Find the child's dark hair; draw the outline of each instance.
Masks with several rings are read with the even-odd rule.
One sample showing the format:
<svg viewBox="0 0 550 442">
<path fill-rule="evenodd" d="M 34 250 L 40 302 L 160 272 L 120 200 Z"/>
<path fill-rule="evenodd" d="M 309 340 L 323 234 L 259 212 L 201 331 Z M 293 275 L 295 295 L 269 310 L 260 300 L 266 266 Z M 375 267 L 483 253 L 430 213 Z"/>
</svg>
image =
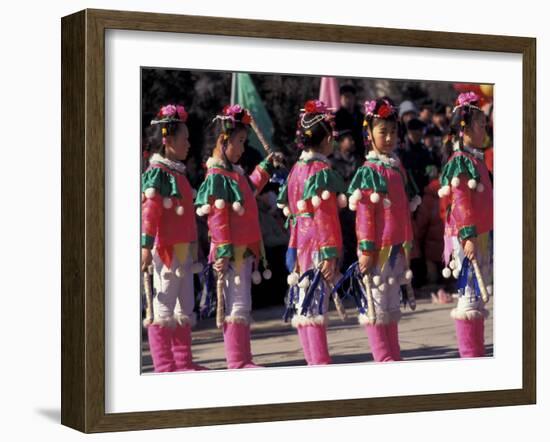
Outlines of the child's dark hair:
<svg viewBox="0 0 550 442">
<path fill-rule="evenodd" d="M 155 153 L 159 153 L 160 155 L 165 156 L 165 151 L 164 138 L 167 136 L 176 136 L 179 131 L 185 126 L 185 123 L 179 122 L 175 122 L 173 123 L 166 123 L 156 124 L 149 126 L 146 130 L 146 135 L 147 141 L 146 145 L 148 150 Z"/>
<path fill-rule="evenodd" d="M 450 127 L 456 138 L 459 141 L 461 150 L 463 147 L 464 129 L 470 126 L 476 114 L 479 113 L 485 115 L 479 106 L 479 98 L 474 92 L 468 92 L 466 93 L 460 94 L 457 100 L 457 104 L 453 110 L 450 123 Z"/>
<path fill-rule="evenodd" d="M 334 114 L 328 109 L 324 103 L 318 100 L 310 100 L 305 103 L 305 108 L 298 118 L 295 142 L 298 149 L 311 149 L 315 150 L 319 148 L 321 144 L 326 137 L 335 135 L 335 123 Z"/>
<path fill-rule="evenodd" d="M 247 130 L 248 126 L 242 123 L 238 122 L 234 124 L 234 127 L 230 128 L 226 127 L 223 121 L 219 120 L 215 120 L 210 122 L 206 128 L 206 133 L 204 141 L 204 145 L 202 151 L 202 157 L 204 162 L 213 155 L 213 152 L 216 147 L 218 139 L 221 134 L 227 135 L 226 143 L 231 135 L 240 130 Z"/>
<path fill-rule="evenodd" d="M 363 138 L 367 151 L 369 148 L 369 129 L 371 134 L 377 122 L 384 121 L 398 122 L 398 112 L 394 102 L 391 98 L 386 96 L 370 101 L 365 102 L 365 115 L 363 125 Z"/>
</svg>

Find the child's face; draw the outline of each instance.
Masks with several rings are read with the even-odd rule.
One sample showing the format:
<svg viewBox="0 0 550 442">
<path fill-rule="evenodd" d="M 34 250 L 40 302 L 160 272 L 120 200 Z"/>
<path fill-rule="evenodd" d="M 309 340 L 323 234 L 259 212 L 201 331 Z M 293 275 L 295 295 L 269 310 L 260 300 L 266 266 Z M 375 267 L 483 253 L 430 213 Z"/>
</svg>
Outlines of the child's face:
<svg viewBox="0 0 550 442">
<path fill-rule="evenodd" d="M 482 147 L 486 134 L 486 126 L 487 120 L 485 114 L 479 111 L 475 111 L 470 124 L 465 128 L 465 142 L 473 147 Z"/>
<path fill-rule="evenodd" d="M 379 152 L 386 154 L 390 154 L 395 149 L 397 141 L 397 124 L 395 121 L 381 120 L 375 120 L 372 132 L 369 128 L 369 133 L 374 149 Z"/>
<path fill-rule="evenodd" d="M 167 137 L 167 145 L 166 147 L 168 155 L 174 157 L 173 159 L 183 161 L 187 158 L 190 146 L 189 139 L 189 132 L 187 126 L 181 123 L 175 135 Z"/>
<path fill-rule="evenodd" d="M 238 129 L 232 133 L 228 141 L 226 152 L 227 159 L 232 163 L 237 163 L 242 155 L 244 151 L 244 145 L 246 141 L 247 137 L 247 129 Z"/>
</svg>

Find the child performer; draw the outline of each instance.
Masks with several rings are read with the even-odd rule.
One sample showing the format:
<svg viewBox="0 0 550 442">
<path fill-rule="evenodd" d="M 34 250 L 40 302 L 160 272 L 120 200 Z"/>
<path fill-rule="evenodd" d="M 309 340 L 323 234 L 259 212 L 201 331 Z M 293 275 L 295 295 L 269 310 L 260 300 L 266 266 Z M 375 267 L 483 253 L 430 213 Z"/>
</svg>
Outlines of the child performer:
<svg viewBox="0 0 550 442">
<path fill-rule="evenodd" d="M 364 136 L 370 147 L 363 166 L 359 168 L 348 189 L 350 209 L 356 211 L 356 229 L 358 245 L 358 265 L 360 274 L 372 279 L 372 298 L 375 311 L 365 312 L 364 306 L 360 307 L 359 322 L 366 325 L 366 331 L 375 362 L 401 360 L 398 336 L 398 323 L 400 319 L 401 285 L 408 285 L 413 277 L 409 267 L 409 259 L 413 236 L 410 211 L 414 211 L 420 202 L 420 198 L 413 191 L 404 168 L 393 152 L 398 140 L 397 109 L 388 97 L 365 102 Z"/>
<path fill-rule="evenodd" d="M 312 100 L 307 102 L 299 118 L 297 133 L 297 147 L 303 150 L 298 161 L 293 167 L 286 182 L 280 192 L 278 203 L 285 215 L 290 226 L 290 241 L 287 254 L 288 282 L 290 287 L 285 320 L 293 314 L 292 325 L 297 328 L 299 339 L 308 365 L 330 364 L 331 360 L 328 350 L 326 330 L 326 314 L 331 287 L 337 273 L 338 261 L 342 253 L 342 239 L 337 206 L 346 206 L 345 186 L 339 174 L 333 170 L 327 157 L 333 150 L 334 117 L 322 101 Z"/>
<path fill-rule="evenodd" d="M 486 133 L 486 118 L 479 106 L 479 98 L 474 92 L 466 92 L 459 95 L 453 111 L 452 124 L 457 134 L 454 146 L 454 150 L 442 172 L 439 195 L 447 203 L 444 244 L 444 259 L 447 267 L 442 271 L 445 277 L 453 276 L 458 279 L 457 287 L 459 296 L 457 305 L 451 314 L 455 322 L 460 357 L 479 357 L 485 355 L 484 340 L 484 320 L 488 313 L 480 296 L 480 284 L 474 272 L 472 260 L 477 260 L 485 284 L 492 284 L 493 192 L 488 170 L 484 161 L 484 154 L 481 150 Z M 487 292 L 492 293 L 492 286 L 488 285 Z"/>
<path fill-rule="evenodd" d="M 262 276 L 258 270 L 260 258 L 263 262 L 265 279 L 269 279 L 271 274 L 264 256 L 256 197 L 269 180 L 274 169 L 277 154 L 270 154 L 258 165 L 250 176 L 245 175 L 243 169 L 236 164 L 243 153 L 251 118 L 247 110 L 237 104 L 224 107 L 223 112 L 215 117 L 214 123 L 218 125 L 216 143 L 211 156 L 207 161 L 207 172 L 205 180 L 200 187 L 195 201 L 198 216 L 208 215 L 208 225 L 211 242 L 209 261 L 224 280 L 225 318 L 223 325 L 224 342 L 227 364 L 230 369 L 259 367 L 252 360 L 250 337 L 251 282 L 257 284 L 261 282 Z"/>
<path fill-rule="evenodd" d="M 188 115 L 183 106 L 169 104 L 161 108 L 152 123 L 154 130 L 153 138 L 154 149 L 159 151 L 151 156 L 149 166 L 142 175 L 142 271 L 147 272 L 152 263 L 153 269 L 153 284 L 156 294 L 153 300 L 154 319 L 152 324 L 147 319 L 143 322 L 148 328 L 148 339 L 155 372 L 165 372 L 206 369 L 192 362 L 191 341 L 191 327 L 194 323 L 194 298 L 193 273 L 201 270 L 202 264 L 195 262 L 197 247 L 197 233 L 193 202 L 193 191 L 185 175 L 185 166 L 182 162 L 186 159 L 190 145 L 188 139 L 189 134 L 186 122 Z"/>
</svg>

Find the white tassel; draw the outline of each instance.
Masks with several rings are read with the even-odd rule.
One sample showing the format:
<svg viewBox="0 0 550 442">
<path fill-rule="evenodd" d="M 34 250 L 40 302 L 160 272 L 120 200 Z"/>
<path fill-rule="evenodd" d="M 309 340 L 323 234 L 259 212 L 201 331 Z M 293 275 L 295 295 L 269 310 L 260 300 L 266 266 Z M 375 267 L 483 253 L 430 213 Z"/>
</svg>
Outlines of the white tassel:
<svg viewBox="0 0 550 442">
<path fill-rule="evenodd" d="M 265 269 L 262 274 L 263 278 L 266 280 L 270 280 L 272 277 L 272 271 L 269 269 Z"/>
<path fill-rule="evenodd" d="M 375 286 L 379 286 L 381 284 L 381 280 L 382 281 L 380 276 L 379 275 L 375 275 L 373 278 L 373 283 Z"/>
<path fill-rule="evenodd" d="M 443 186 L 438 190 L 438 194 L 440 198 L 443 197 L 450 195 L 450 186 L 446 185 L 444 186 Z"/>
<path fill-rule="evenodd" d="M 453 177 L 451 181 L 451 186 L 455 188 L 459 186 L 460 184 L 460 179 L 457 175 L 456 177 Z"/>
<path fill-rule="evenodd" d="M 253 284 L 257 285 L 261 283 L 262 278 L 260 272 L 256 270 L 252 274 L 252 280 Z"/>
<path fill-rule="evenodd" d="M 169 209 L 172 208 L 173 204 L 172 199 L 170 198 L 164 198 L 163 201 L 163 205 L 165 209 Z"/>
<path fill-rule="evenodd" d="M 484 191 L 484 185 L 481 183 L 480 182 L 477 186 L 476 190 L 481 193 L 482 192 Z"/>
<path fill-rule="evenodd" d="M 285 217 L 288 217 L 290 214 L 290 210 L 287 205 L 283 209 L 283 213 Z"/>
<path fill-rule="evenodd" d="M 341 193 L 342 194 L 339 194 L 337 199 L 339 207 L 341 208 L 345 208 L 347 205 L 347 198 L 345 194 Z"/>
<path fill-rule="evenodd" d="M 477 185 L 477 181 L 473 179 L 470 179 L 468 182 L 468 187 L 473 190 L 474 189 L 475 189 Z"/>
<path fill-rule="evenodd" d="M 182 206 L 177 206 L 176 211 L 177 215 L 182 216 L 184 213 L 184 207 Z"/>
<path fill-rule="evenodd" d="M 321 198 L 324 200 L 328 200 L 330 197 L 330 192 L 328 190 L 324 190 L 321 195 Z"/>
<path fill-rule="evenodd" d="M 216 199 L 214 204 L 217 209 L 221 209 L 220 210 L 225 208 L 225 201 L 222 199 Z"/>
<path fill-rule="evenodd" d="M 291 286 L 298 284 L 299 278 L 299 277 L 298 273 L 294 272 L 291 272 L 287 277 L 287 283 L 290 287 Z"/>
<path fill-rule="evenodd" d="M 311 201 L 314 208 L 318 208 L 321 204 L 321 199 L 316 195 L 311 198 Z"/>
<path fill-rule="evenodd" d="M 380 200 L 380 195 L 377 193 L 375 192 L 370 195 L 370 201 L 373 203 L 378 203 Z"/>
<path fill-rule="evenodd" d="M 144 193 L 145 193 L 145 196 L 150 199 L 155 197 L 156 193 L 156 189 L 154 188 L 147 188 Z"/>
<path fill-rule="evenodd" d="M 240 202 L 236 201 L 232 204 L 232 209 L 236 212 L 238 213 L 242 208 L 242 204 Z"/>
<path fill-rule="evenodd" d="M 302 200 L 300 200 L 297 202 L 297 206 L 299 211 L 303 211 L 306 210 L 307 206 L 306 201 Z"/>
<path fill-rule="evenodd" d="M 391 207 L 391 202 L 388 198 L 384 198 L 383 201 L 383 207 L 387 209 L 387 208 Z"/>
<path fill-rule="evenodd" d="M 445 267 L 442 272 L 443 277 L 447 279 L 450 278 L 452 273 L 450 268 Z"/>
<path fill-rule="evenodd" d="M 193 274 L 195 274 L 200 273 L 203 269 L 204 265 L 200 262 L 194 262 L 191 267 L 191 270 Z"/>
</svg>

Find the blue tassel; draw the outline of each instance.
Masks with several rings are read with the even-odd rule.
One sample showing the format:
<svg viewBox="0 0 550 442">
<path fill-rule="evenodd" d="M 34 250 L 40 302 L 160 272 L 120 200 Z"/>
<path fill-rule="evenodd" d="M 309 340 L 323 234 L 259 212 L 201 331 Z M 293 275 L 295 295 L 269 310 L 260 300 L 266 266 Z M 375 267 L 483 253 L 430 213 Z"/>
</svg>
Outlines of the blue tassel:
<svg viewBox="0 0 550 442">
<path fill-rule="evenodd" d="M 298 292 L 299 290 L 298 286 L 294 285 L 289 288 L 288 299 L 286 308 L 283 317 L 284 322 L 287 323 L 293 316 L 295 312 L 295 298 L 297 299 Z"/>
<path fill-rule="evenodd" d="M 397 246 L 393 245 L 395 246 L 391 246 L 391 249 L 389 258 L 388 258 L 391 269 L 393 269 L 395 265 L 396 260 L 402 246 L 401 245 Z"/>
<path fill-rule="evenodd" d="M 465 296 L 465 290 L 468 285 L 469 279 L 473 280 L 473 286 L 475 299 L 478 300 L 480 299 L 481 295 L 476 275 L 470 260 L 466 257 L 465 257 L 462 263 L 461 269 L 457 283 L 458 292 L 460 296 Z"/>
<path fill-rule="evenodd" d="M 295 248 L 288 248 L 287 252 L 286 253 L 286 266 L 289 273 L 291 273 L 294 271 L 295 265 L 297 258 L 297 249 Z"/>
<path fill-rule="evenodd" d="M 311 269 L 306 272 L 300 279 L 300 281 L 307 275 L 311 282 L 306 292 L 302 306 L 301 314 L 306 316 L 308 312 L 314 297 L 315 292 L 321 281 L 321 270 L 315 270 Z M 313 276 L 311 279 L 311 274 Z"/>
</svg>

